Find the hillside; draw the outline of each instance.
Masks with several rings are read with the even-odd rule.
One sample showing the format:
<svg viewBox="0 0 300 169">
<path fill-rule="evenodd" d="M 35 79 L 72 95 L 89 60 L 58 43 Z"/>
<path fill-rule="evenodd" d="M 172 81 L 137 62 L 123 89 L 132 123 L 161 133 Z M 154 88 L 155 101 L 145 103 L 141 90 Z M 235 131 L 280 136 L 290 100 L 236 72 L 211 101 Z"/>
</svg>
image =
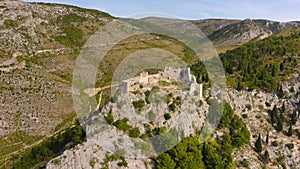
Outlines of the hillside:
<svg viewBox="0 0 300 169">
<path fill-rule="evenodd" d="M 230 49 L 246 43 L 253 40 L 260 40 L 284 30 L 294 27 L 300 26 L 300 22 L 288 22 L 284 23 L 266 20 L 253 20 L 248 19 L 241 21 L 232 23 L 222 27 L 222 28 L 216 30 L 208 35 L 208 37 L 214 44 L 216 48 L 220 51 L 221 51 L 225 52 L 226 49 Z"/>
<path fill-rule="evenodd" d="M 232 87 L 237 87 L 239 81 L 239 90 L 244 88 L 250 91 L 256 89 L 260 89 L 264 91 L 273 92 L 277 93 L 284 81 L 291 81 L 298 77 L 300 68 L 299 63 L 299 55 L 300 33 L 299 28 L 293 28 L 282 32 L 281 32 L 263 40 L 255 42 L 251 42 L 229 51 L 220 55 L 222 61 L 225 69 L 228 75 L 227 78 L 228 84 Z"/>
<path fill-rule="evenodd" d="M 193 95 L 180 97 L 185 99 L 181 100 L 179 104 L 176 103 L 177 98 L 175 93 L 170 92 L 169 105 L 160 105 L 163 116 L 157 117 L 154 121 L 141 124 L 132 120 L 134 116 L 124 117 L 128 108 L 132 107 L 137 110 L 139 115 L 149 117 L 149 111 L 154 103 L 148 102 L 145 84 L 133 83 L 139 87 L 132 91 L 129 96 L 133 98 L 133 102 L 110 102 L 99 110 L 100 112 L 93 113 L 91 125 L 99 125 L 100 119 L 106 119 L 112 133 L 101 134 L 100 138 L 106 135 L 108 140 L 114 138 L 112 142 L 100 143 L 110 147 L 115 145 L 117 154 L 108 153 L 104 149 L 98 148 L 97 140 L 88 140 L 76 148 L 66 151 L 60 156 L 52 160 L 46 166 L 50 168 L 67 168 L 72 167 L 91 168 L 95 167 L 120 168 L 125 166 L 131 168 L 177 168 L 197 168 L 201 167 L 210 169 L 217 168 L 299 168 L 300 125 L 299 114 L 300 107 L 299 100 L 300 87 L 298 57 L 299 33 L 298 29 L 294 28 L 282 32 L 260 41 L 248 43 L 221 55 L 222 60 L 227 71 L 229 84 L 227 99 L 221 121 L 212 138 L 203 143 L 199 141 L 202 135 L 196 132 L 198 123 L 193 123 L 192 133 L 168 151 L 152 158 L 130 158 L 130 154 L 140 149 L 144 155 L 156 150 L 150 147 L 157 145 L 150 139 L 158 133 L 167 133 L 163 135 L 169 144 L 161 146 L 170 146 L 176 141 L 172 135 L 172 122 L 182 119 L 181 113 L 187 113 L 191 107 L 185 104 L 198 100 Z M 214 103 L 209 97 L 209 90 L 206 90 L 204 98 L 200 102 L 198 117 L 190 115 L 194 119 L 201 117 L 209 117 L 210 108 Z M 127 139 L 117 139 L 113 137 L 127 134 L 131 137 L 138 138 L 143 142 L 132 143 Z M 259 77 L 252 87 L 247 81 L 255 81 L 256 74 L 263 74 L 267 77 Z M 265 68 L 280 66 L 281 62 L 283 66 L 280 71 L 273 71 Z M 250 63 L 250 66 L 240 66 L 245 69 L 238 69 L 240 62 Z M 201 63 L 192 66 L 192 72 L 201 67 Z M 164 86 L 157 86 L 160 91 L 168 83 L 160 83 Z M 202 122 L 209 119 L 200 119 L 196 122 Z M 123 144 L 127 145 L 126 149 L 120 148 Z M 173 102 L 175 106 L 174 110 L 170 109 Z M 234 86 L 239 82 L 242 88 Z M 196 73 L 196 79 L 202 79 Z M 250 73 L 255 77 L 249 77 Z M 185 133 L 192 130 L 184 130 Z"/>
<path fill-rule="evenodd" d="M 183 158 L 183 148 L 191 150 L 186 155 L 190 157 L 182 160 L 188 164 L 188 160 L 209 164 L 214 168 L 218 164 L 211 164 L 214 158 L 227 161 L 230 167 L 262 168 L 299 167 L 299 114 L 300 108 L 299 104 L 300 38 L 300 22 L 289 22 L 283 23 L 265 20 L 239 20 L 211 19 L 190 21 L 196 25 L 206 34 L 220 54 L 227 76 L 228 93 L 227 101 L 230 105 L 230 118 L 225 126 L 220 127 L 208 143 L 213 152 L 210 159 L 195 159 L 195 155 L 201 155 L 209 153 L 202 150 L 203 145 L 195 141 L 199 136 L 194 125 L 192 135 L 172 150 L 174 154 L 178 150 L 177 156 L 169 152 L 156 158 L 149 158 L 144 161 L 125 159 L 121 156 L 107 155 L 92 142 L 86 140 L 85 133 L 77 122 L 77 118 L 73 106 L 71 85 L 75 61 L 80 52 L 81 48 L 92 35 L 99 29 L 116 18 L 104 12 L 60 4 L 28 3 L 17 0 L 1 0 L 0 5 L 0 79 L 0 125 L 0 168 L 9 168 L 14 165 L 20 168 L 27 168 L 47 165 L 54 168 L 76 166 L 80 164 L 70 164 L 75 159 L 83 161 L 82 166 L 90 167 L 102 165 L 100 161 L 114 168 L 124 165 L 154 165 L 162 159 L 168 164 L 180 166 L 179 158 Z M 168 50 L 188 63 L 199 84 L 203 82 L 206 90 L 205 97 L 200 101 L 190 96 L 186 97 L 187 102 L 199 101 L 199 112 L 209 112 L 210 103 L 208 76 L 202 63 L 197 63 L 192 51 L 185 45 L 172 38 L 150 34 L 142 34 L 124 40 L 112 48 L 99 67 L 96 87 L 102 87 L 110 84 L 112 75 L 120 62 L 127 56 L 139 50 L 154 47 Z M 133 128 L 139 127 L 141 133 L 138 137 L 154 135 L 175 123 L 175 119 L 180 120 L 180 112 L 192 107 L 186 103 L 182 108 L 174 91 L 173 96 L 169 98 L 175 104 L 175 111 L 169 110 L 168 104 L 164 104 L 163 114 L 170 114 L 161 117 L 157 123 L 151 122 L 151 132 L 145 126 L 130 124 L 127 133 Z M 116 133 L 124 132 L 116 127 L 128 127 L 126 119 L 118 115 L 119 111 L 112 112 L 119 107 L 112 100 L 110 90 L 104 90 L 101 96 L 97 94 L 96 99 L 101 98 L 100 107 L 103 114 L 97 111 L 95 116 L 107 118 L 111 113 L 114 118 Z M 135 102 L 137 106 L 142 106 L 143 113 L 147 114 L 148 108 L 154 106 L 147 103 L 146 91 L 139 86 L 143 92 L 134 92 L 130 94 L 137 101 L 144 99 L 145 103 Z M 257 153 L 253 147 L 260 133 L 264 139 L 262 151 Z M 237 141 L 241 136 L 244 140 L 238 145 L 228 138 L 228 134 Z M 176 83 L 167 83 L 161 82 L 162 86 L 176 87 Z M 267 162 L 262 158 L 267 149 L 269 156 Z M 94 151 L 100 156 L 98 160 L 92 158 Z M 220 153 L 227 145 L 228 153 Z M 60 156 L 53 160 L 51 159 L 62 153 L 68 157 Z M 243 133 L 237 132 L 236 128 L 243 128 Z M 265 143 L 265 138 L 268 134 L 269 143 Z M 196 147 L 193 154 L 190 145 Z M 221 134 L 225 134 L 224 138 L 219 138 Z M 194 116 L 202 120 L 202 116 Z M 231 107 L 236 117 L 231 113 Z"/>
<path fill-rule="evenodd" d="M 110 15 L 98 11 L 63 5 L 30 3 L 8 0 L 10 1 L 0 1 L 0 15 L 1 19 L 0 24 L 1 43 L 0 48 L 0 81 L 1 95 L 0 100 L 1 104 L 0 115 L 0 136 L 1 134 L 0 144 L 1 154 L 0 152 L 1 164 L 3 161 L 3 157 L 13 152 L 20 151 L 24 147 L 30 147 L 39 140 L 52 135 L 55 132 L 66 126 L 71 124 L 75 115 L 73 108 L 70 89 L 74 63 L 80 48 L 88 38 L 92 34 L 104 24 L 114 19 Z"/>
</svg>

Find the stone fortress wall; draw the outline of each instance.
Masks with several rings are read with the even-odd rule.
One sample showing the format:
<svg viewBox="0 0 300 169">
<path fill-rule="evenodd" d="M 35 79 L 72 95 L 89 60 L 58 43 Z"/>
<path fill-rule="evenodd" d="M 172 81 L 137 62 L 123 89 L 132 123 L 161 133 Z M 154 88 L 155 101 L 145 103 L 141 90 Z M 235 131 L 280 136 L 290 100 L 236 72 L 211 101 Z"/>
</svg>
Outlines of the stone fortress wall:
<svg viewBox="0 0 300 169">
<path fill-rule="evenodd" d="M 190 73 L 190 69 L 189 67 L 185 68 L 177 68 L 165 67 L 165 69 L 157 74 L 149 75 L 148 72 L 141 72 L 139 76 L 122 81 L 118 88 L 122 93 L 126 93 L 134 91 L 136 91 L 140 89 L 140 85 L 144 86 L 145 88 L 149 87 L 158 86 L 159 82 L 162 81 L 168 82 L 170 83 L 174 82 L 181 83 L 185 83 L 189 85 L 189 92 L 192 94 L 197 93 L 202 99 L 203 95 L 203 84 L 197 84 L 195 76 Z"/>
</svg>

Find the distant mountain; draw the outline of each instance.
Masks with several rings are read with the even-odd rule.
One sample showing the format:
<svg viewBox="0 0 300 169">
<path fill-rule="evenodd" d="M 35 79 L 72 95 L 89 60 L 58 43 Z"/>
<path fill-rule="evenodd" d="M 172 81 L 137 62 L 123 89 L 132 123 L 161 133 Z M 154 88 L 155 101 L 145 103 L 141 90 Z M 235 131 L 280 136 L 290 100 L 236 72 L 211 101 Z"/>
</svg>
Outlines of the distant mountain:
<svg viewBox="0 0 300 169">
<path fill-rule="evenodd" d="M 204 19 L 202 20 L 192 20 L 191 22 L 197 26 L 207 35 L 209 35 L 220 29 L 232 24 L 235 24 L 240 22 L 240 20 L 236 20 L 222 19 Z"/>
<path fill-rule="evenodd" d="M 196 25 L 204 32 L 213 43 L 219 52 L 227 50 L 243 44 L 252 40 L 258 40 L 263 39 L 280 31 L 288 29 L 294 27 L 300 26 L 300 21 L 284 22 L 280 22 L 265 20 L 256 20 L 246 19 L 241 21 L 239 20 L 212 19 L 211 19 L 205 20 L 191 21 Z"/>
</svg>

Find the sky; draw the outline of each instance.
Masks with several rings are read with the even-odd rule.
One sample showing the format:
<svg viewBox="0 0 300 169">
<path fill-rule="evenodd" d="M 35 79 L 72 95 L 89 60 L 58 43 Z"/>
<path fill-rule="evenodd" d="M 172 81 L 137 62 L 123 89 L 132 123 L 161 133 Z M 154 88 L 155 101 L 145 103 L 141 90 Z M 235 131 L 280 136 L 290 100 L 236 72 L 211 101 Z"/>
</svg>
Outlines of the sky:
<svg viewBox="0 0 300 169">
<path fill-rule="evenodd" d="M 199 19 L 215 18 L 238 19 L 267 19 L 275 21 L 280 21 L 284 22 L 289 21 L 300 21 L 300 0 L 25 0 L 23 1 L 38 2 L 46 2 L 68 4 L 88 8 L 101 10 L 117 17 L 131 17 L 137 14 L 144 13 L 162 13 L 179 18 L 196 20 Z"/>
</svg>

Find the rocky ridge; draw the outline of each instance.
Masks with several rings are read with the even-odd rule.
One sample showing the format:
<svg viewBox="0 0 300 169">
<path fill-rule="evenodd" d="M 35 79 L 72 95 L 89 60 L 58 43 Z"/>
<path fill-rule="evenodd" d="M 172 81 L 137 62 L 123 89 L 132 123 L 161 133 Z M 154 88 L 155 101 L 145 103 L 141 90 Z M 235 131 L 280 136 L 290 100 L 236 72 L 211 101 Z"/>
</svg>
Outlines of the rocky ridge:
<svg viewBox="0 0 300 169">
<path fill-rule="evenodd" d="M 300 150 L 299 151 L 300 142 L 298 138 L 297 133 L 290 137 L 281 132 L 277 132 L 269 122 L 269 118 L 268 111 L 272 109 L 275 105 L 279 107 L 285 102 L 287 113 L 296 109 L 295 104 L 295 100 L 299 100 L 299 89 L 300 83 L 296 80 L 284 83 L 285 98 L 277 98 L 276 94 L 266 93 L 255 90 L 251 92 L 242 91 L 240 92 L 233 89 L 227 89 L 228 97 L 227 99 L 236 113 L 244 120 L 251 134 L 250 143 L 238 149 L 235 149 L 233 153 L 234 160 L 238 163 L 246 159 L 250 164 L 251 169 L 261 168 L 264 164 L 261 160 L 259 155 L 254 150 L 254 144 L 259 133 L 261 134 L 263 139 L 264 149 L 268 151 L 270 155 L 270 161 L 267 165 L 267 168 L 282 168 L 281 164 L 278 162 L 278 158 L 285 157 L 283 163 L 289 168 L 300 168 L 299 158 Z M 70 150 L 68 150 L 58 157 L 60 164 L 55 163 L 55 159 L 50 161 L 47 166 L 47 168 L 84 168 L 103 167 L 103 161 L 107 152 L 92 139 L 88 139 L 88 141 Z M 138 158 L 134 159 L 130 158 L 126 158 L 129 168 L 153 168 L 150 158 Z M 118 109 L 116 103 L 110 103 L 102 109 L 102 112 L 111 112 L 118 119 L 125 118 L 120 115 L 120 109 Z M 151 123 L 155 126 L 159 126 L 164 124 L 168 125 L 174 122 L 177 123 L 179 119 L 175 112 L 166 124 L 164 118 L 157 118 L 156 123 Z M 116 164 L 121 161 L 119 160 L 108 162 L 108 168 L 122 168 Z M 203 103 L 198 111 L 204 113 L 208 111 L 208 105 L 204 99 Z M 110 129 L 108 133 L 104 133 L 111 137 L 123 132 L 119 131 Z M 134 100 L 146 99 L 143 95 L 130 93 Z M 183 105 L 176 111 L 181 112 L 187 112 L 189 106 L 184 106 Z M 146 132 L 143 129 L 144 125 L 139 125 L 132 123 L 133 119 L 129 120 L 130 125 L 137 126 L 141 129 L 142 132 Z M 300 121 L 299 118 L 294 128 L 299 134 L 300 126 Z M 285 145 L 288 143 L 292 143 L 295 148 L 290 149 Z M 269 136 L 269 143 L 266 144 L 265 139 L 268 132 Z M 214 135 L 223 135 L 218 130 Z M 140 113 L 142 114 L 147 113 L 146 108 Z M 272 145 L 273 142 L 278 142 L 279 146 Z M 294 87 L 294 92 L 290 92 L 290 87 Z M 95 160 L 96 161 L 93 166 L 89 163 Z M 283 131 L 287 131 L 288 126 L 285 126 Z M 162 110 L 166 110 L 168 107 L 161 107 Z M 131 145 L 125 141 L 124 145 Z M 135 110 L 132 106 L 130 110 Z M 130 151 L 129 147 L 126 151 Z M 121 109 L 126 109 L 125 106 Z M 288 119 L 288 114 L 286 116 Z"/>
</svg>

